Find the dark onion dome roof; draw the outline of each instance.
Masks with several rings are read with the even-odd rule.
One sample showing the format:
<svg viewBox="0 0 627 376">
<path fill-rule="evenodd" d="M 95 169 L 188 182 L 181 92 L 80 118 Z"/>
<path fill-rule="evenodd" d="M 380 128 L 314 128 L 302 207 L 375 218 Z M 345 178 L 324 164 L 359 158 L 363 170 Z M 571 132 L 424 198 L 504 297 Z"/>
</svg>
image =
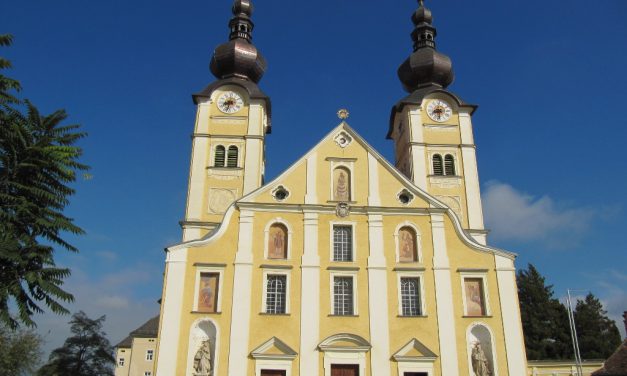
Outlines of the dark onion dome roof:
<svg viewBox="0 0 627 376">
<path fill-rule="evenodd" d="M 257 49 L 252 42 L 252 31 L 254 27 L 251 17 L 253 10 L 253 6 L 250 0 L 235 0 L 232 8 L 233 16 L 229 23 L 230 31 L 229 41 L 217 47 L 214 52 L 210 65 L 211 72 L 219 79 L 224 79 L 234 77 L 251 80 L 256 83 L 260 81 L 267 67 L 266 60 Z"/>
<path fill-rule="evenodd" d="M 451 59 L 435 49 L 435 38 L 437 34 L 436 30 L 432 25 L 433 16 L 430 10 L 424 7 L 423 0 L 419 0 L 420 6 L 412 16 L 412 20 L 415 26 L 411 36 L 414 43 L 413 47 L 414 51 L 398 69 L 398 75 L 406 91 L 411 93 L 421 87 L 428 86 L 434 86 L 445 88 L 453 82 L 454 76 Z"/>
</svg>

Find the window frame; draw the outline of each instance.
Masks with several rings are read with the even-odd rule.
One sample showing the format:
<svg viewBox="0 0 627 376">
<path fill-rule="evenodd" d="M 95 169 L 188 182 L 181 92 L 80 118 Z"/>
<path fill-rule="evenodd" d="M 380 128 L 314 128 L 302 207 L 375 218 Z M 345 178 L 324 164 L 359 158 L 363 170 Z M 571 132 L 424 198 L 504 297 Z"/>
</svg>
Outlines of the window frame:
<svg viewBox="0 0 627 376">
<path fill-rule="evenodd" d="M 234 168 L 238 168 L 240 165 L 240 148 L 239 146 L 234 144 L 230 144 L 226 149 L 225 160 L 225 165 L 224 167 L 233 169 Z M 236 156 L 235 154 L 236 159 L 235 162 L 235 166 L 233 166 L 229 165 L 230 158 L 231 156 L 231 152 L 234 148 Z"/>
<path fill-rule="evenodd" d="M 290 296 L 291 280 L 291 270 L 281 269 L 277 269 L 269 268 L 263 270 L 263 290 L 261 306 L 261 313 L 267 315 L 289 315 L 291 312 L 290 305 L 291 301 Z M 285 300 L 285 313 L 271 313 L 267 312 L 267 296 L 268 292 L 267 290 L 268 276 L 271 275 L 282 275 L 286 277 Z"/>
<path fill-rule="evenodd" d="M 422 253 L 422 236 L 420 231 L 417 226 L 413 223 L 408 221 L 403 222 L 398 224 L 395 230 L 394 236 L 395 240 L 395 251 L 396 263 L 400 265 L 404 265 L 421 264 L 423 260 Z M 412 262 L 405 262 L 400 261 L 400 245 L 399 238 L 400 230 L 405 227 L 408 227 L 414 230 L 416 237 L 416 260 Z"/>
<path fill-rule="evenodd" d="M 292 251 L 292 229 L 288 222 L 281 218 L 282 217 L 278 217 L 268 222 L 264 230 L 264 260 L 275 261 L 285 261 L 291 259 Z M 273 224 L 280 224 L 286 227 L 287 231 L 287 254 L 285 259 L 281 259 L 269 258 L 268 253 L 269 230 Z"/>
<path fill-rule="evenodd" d="M 444 155 L 443 162 L 443 170 L 444 176 L 458 176 L 457 173 L 457 167 L 456 158 L 454 154 L 452 153 L 447 153 Z M 447 168 L 447 158 L 448 160 L 450 156 L 450 160 L 452 160 L 452 170 L 453 170 L 451 174 L 448 173 Z"/>
<path fill-rule="evenodd" d="M 213 162 L 212 167 L 217 168 L 222 168 L 226 166 L 226 147 L 222 144 L 215 144 L 212 150 L 213 151 L 212 160 Z M 222 164 L 221 166 L 217 164 L 217 152 L 218 148 L 223 148 Z"/>
<path fill-rule="evenodd" d="M 463 311 L 464 317 L 488 317 L 492 316 L 491 310 L 490 308 L 489 293 L 487 281 L 487 272 L 476 272 L 460 271 L 461 288 L 463 307 Z M 466 279 L 481 279 L 483 297 L 484 311 L 484 315 L 469 315 L 468 310 L 467 298 L 466 293 L 465 283 Z"/>
<path fill-rule="evenodd" d="M 429 168 L 430 176 L 440 178 L 457 178 L 461 177 L 460 172 L 460 167 L 458 155 L 458 150 L 450 147 L 433 147 L 428 150 L 428 159 L 430 163 Z M 447 156 L 452 156 L 454 169 L 454 175 L 446 174 L 446 170 L 445 161 Z M 440 155 L 442 163 L 442 174 L 440 175 L 435 173 L 434 164 L 434 158 L 436 155 Z"/>
<path fill-rule="evenodd" d="M 398 312 L 398 316 L 401 317 L 415 318 L 420 317 L 427 317 L 426 309 L 424 285 L 424 272 L 411 272 L 407 271 L 405 272 L 397 272 L 397 290 Z M 417 279 L 419 284 L 419 297 L 418 295 L 420 310 L 421 311 L 419 315 L 403 315 L 402 296 L 402 278 L 410 278 Z"/>
<path fill-rule="evenodd" d="M 335 263 L 340 263 L 344 264 L 349 263 L 355 263 L 357 259 L 357 247 L 356 226 L 356 222 L 340 221 L 329 221 L 330 227 L 330 237 L 329 258 L 330 262 Z M 336 261 L 334 255 L 334 247 L 335 243 L 334 234 L 334 230 L 336 226 L 339 227 L 351 227 L 351 261 Z"/>
<path fill-rule="evenodd" d="M 433 176 L 447 176 L 445 175 L 444 164 L 444 158 L 442 157 L 442 153 L 436 152 L 431 155 L 431 171 Z M 440 174 L 436 173 L 435 164 L 436 155 L 440 159 L 439 163 L 440 162 L 441 173 Z"/>
<path fill-rule="evenodd" d="M 358 305 L 358 296 L 357 279 L 358 271 L 339 271 L 337 272 L 331 272 L 330 275 L 330 308 L 330 312 L 329 316 L 338 317 L 350 317 L 359 316 Z M 336 277 L 343 278 L 352 278 L 352 300 L 353 310 L 352 315 L 336 314 L 335 311 L 335 293 L 334 289 Z"/>
<path fill-rule="evenodd" d="M 194 294 L 192 310 L 194 313 L 213 314 L 218 314 L 222 313 L 222 292 L 224 285 L 224 272 L 225 266 L 196 266 L 196 272 Z M 198 309 L 198 296 L 200 289 L 201 273 L 215 273 L 219 274 L 218 284 L 218 296 L 217 301 L 216 308 L 215 312 L 200 312 Z"/>
<path fill-rule="evenodd" d="M 217 139 L 211 143 L 210 150 L 210 156 L 208 164 L 208 168 L 223 169 L 240 169 L 242 157 L 242 153 L 243 152 L 245 144 L 226 139 Z M 228 167 L 228 149 L 235 146 L 238 150 L 237 159 L 237 167 Z M 216 160 L 216 149 L 221 145 L 224 149 L 224 159 L 222 167 L 215 164 Z"/>
<path fill-rule="evenodd" d="M 118 358 L 117 366 L 120 367 L 124 367 L 125 365 L 125 358 L 123 357 L 119 357 L 121 358 Z"/>
<path fill-rule="evenodd" d="M 154 359 L 154 349 L 148 349 L 147 351 L 146 349 L 145 360 L 148 361 L 153 361 Z"/>
</svg>

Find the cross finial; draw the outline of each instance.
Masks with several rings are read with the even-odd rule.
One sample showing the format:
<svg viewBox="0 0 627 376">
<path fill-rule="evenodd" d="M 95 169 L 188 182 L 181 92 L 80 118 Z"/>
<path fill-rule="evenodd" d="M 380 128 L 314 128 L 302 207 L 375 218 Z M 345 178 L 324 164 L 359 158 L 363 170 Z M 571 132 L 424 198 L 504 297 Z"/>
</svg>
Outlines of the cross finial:
<svg viewBox="0 0 627 376">
<path fill-rule="evenodd" d="M 340 109 L 337 113 L 338 118 L 339 118 L 342 120 L 344 120 L 348 118 L 350 114 L 348 110 L 346 109 Z"/>
</svg>

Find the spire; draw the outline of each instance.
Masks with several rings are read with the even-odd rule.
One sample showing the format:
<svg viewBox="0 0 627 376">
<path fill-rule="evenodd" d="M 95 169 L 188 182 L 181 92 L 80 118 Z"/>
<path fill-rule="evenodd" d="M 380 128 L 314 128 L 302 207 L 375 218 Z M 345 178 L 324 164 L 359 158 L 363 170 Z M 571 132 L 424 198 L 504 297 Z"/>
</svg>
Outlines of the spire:
<svg viewBox="0 0 627 376">
<path fill-rule="evenodd" d="M 251 19 L 253 8 L 251 0 L 235 0 L 232 9 L 233 16 L 229 23 L 230 32 L 229 37 L 229 41 L 217 47 L 214 52 L 210 66 L 211 72 L 219 79 L 223 79 L 235 77 L 252 81 L 258 83 L 266 70 L 267 64 L 265 59 L 257 49 L 252 42 L 252 32 L 254 25 Z"/>
<path fill-rule="evenodd" d="M 454 77 L 451 61 L 449 57 L 436 51 L 436 45 L 435 40 L 437 33 L 436 29 L 432 24 L 433 19 L 431 11 L 424 6 L 424 0 L 419 0 L 419 7 L 412 16 L 412 20 L 415 27 L 411 35 L 413 42 L 413 49 L 414 51 L 398 69 L 398 75 L 403 85 L 404 89 L 410 93 L 421 87 L 430 86 L 437 86 L 445 88 L 453 81 Z"/>
</svg>

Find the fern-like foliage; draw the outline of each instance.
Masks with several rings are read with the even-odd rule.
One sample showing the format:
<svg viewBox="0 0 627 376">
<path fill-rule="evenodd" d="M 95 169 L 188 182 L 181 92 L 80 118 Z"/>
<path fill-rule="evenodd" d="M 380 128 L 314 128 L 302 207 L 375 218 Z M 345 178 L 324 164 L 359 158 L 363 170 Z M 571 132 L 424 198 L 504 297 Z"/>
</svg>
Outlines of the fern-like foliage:
<svg viewBox="0 0 627 376">
<path fill-rule="evenodd" d="M 64 215 L 64 210 L 75 190 L 70 186 L 76 179 L 78 173 L 89 168 L 78 161 L 83 151 L 75 143 L 86 135 L 78 130 L 79 125 L 61 125 L 68 115 L 62 109 L 49 115 L 41 115 L 35 106 L 27 100 L 18 102 L 4 90 L 8 87 L 14 89 L 20 88 L 0 75 L 0 290 L 0 321 L 15 329 L 22 323 L 28 326 L 36 326 L 32 318 L 35 313 L 42 313 L 46 307 L 56 313 L 65 314 L 69 312 L 61 304 L 73 301 L 73 296 L 61 288 L 64 279 L 70 275 L 70 270 L 56 267 L 54 259 L 55 247 L 77 252 L 76 248 L 63 239 L 63 233 L 82 234 L 82 230 L 73 223 L 73 219 Z M 0 45 L 10 44 L 11 38 L 0 34 Z M 11 312 L 11 307 L 16 307 L 16 313 Z"/>
</svg>

